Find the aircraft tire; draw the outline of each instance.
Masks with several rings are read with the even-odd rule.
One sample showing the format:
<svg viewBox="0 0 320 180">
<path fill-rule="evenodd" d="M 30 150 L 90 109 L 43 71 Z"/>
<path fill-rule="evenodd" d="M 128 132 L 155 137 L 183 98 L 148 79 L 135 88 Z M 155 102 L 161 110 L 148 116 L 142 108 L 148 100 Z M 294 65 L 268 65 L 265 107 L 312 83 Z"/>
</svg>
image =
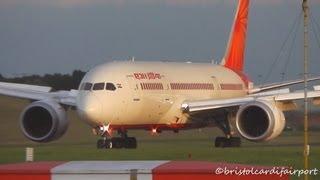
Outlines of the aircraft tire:
<svg viewBox="0 0 320 180">
<path fill-rule="evenodd" d="M 137 147 L 137 143 L 136 138 L 132 137 L 129 137 L 125 139 L 125 142 L 124 147 L 130 149 L 136 149 Z"/>
<path fill-rule="evenodd" d="M 104 139 L 99 139 L 97 142 L 97 149 L 104 149 L 105 148 L 105 144 L 106 144 Z"/>
<path fill-rule="evenodd" d="M 119 149 L 124 147 L 125 143 L 125 139 L 119 137 L 115 137 L 111 139 L 112 147 L 112 148 Z"/>
</svg>

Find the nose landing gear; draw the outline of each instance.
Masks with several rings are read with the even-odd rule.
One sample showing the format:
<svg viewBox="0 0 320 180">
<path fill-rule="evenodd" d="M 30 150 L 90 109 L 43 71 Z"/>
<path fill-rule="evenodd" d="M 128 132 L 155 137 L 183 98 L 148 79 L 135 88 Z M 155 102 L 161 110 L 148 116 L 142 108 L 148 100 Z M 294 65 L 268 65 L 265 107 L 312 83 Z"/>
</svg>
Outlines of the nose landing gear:
<svg viewBox="0 0 320 180">
<path fill-rule="evenodd" d="M 112 149 L 113 148 L 118 149 L 122 148 L 131 149 L 136 149 L 137 147 L 137 143 L 136 138 L 132 137 L 125 137 L 127 138 L 119 137 L 115 137 L 108 140 L 110 141 L 109 143 L 109 147 L 105 147 L 108 148 Z"/>
<path fill-rule="evenodd" d="M 107 135 L 103 134 L 103 139 L 99 139 L 97 142 L 97 148 L 100 149 L 119 149 L 123 148 L 130 149 L 136 149 L 137 147 L 137 142 L 136 138 L 127 136 L 127 131 L 125 130 L 118 130 L 118 135 L 119 133 L 120 137 L 115 137 L 108 139 Z"/>
</svg>

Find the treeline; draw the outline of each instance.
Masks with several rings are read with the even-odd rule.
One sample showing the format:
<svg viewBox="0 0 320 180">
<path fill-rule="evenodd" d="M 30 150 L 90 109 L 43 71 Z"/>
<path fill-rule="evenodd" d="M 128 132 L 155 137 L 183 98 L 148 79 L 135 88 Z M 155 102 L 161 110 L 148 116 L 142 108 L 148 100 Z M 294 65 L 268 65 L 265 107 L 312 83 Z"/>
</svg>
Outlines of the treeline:
<svg viewBox="0 0 320 180">
<path fill-rule="evenodd" d="M 304 113 L 302 109 L 298 110 L 285 112 L 286 124 L 287 129 L 288 127 L 292 129 L 293 130 L 303 130 L 304 126 Z M 308 119 L 309 125 L 309 130 L 320 130 L 320 111 L 316 109 L 313 109 L 313 110 L 309 112 L 309 121 Z"/>
<path fill-rule="evenodd" d="M 62 74 L 58 73 L 52 74 L 46 74 L 42 76 L 38 75 L 32 75 L 20 77 L 9 78 L 3 77 L 0 73 L 0 81 L 3 82 L 9 82 L 16 83 L 29 84 L 34 85 L 49 86 L 53 88 L 53 90 L 63 90 L 78 89 L 78 87 L 82 79 L 85 74 L 86 73 L 80 70 L 75 70 L 70 74 Z"/>
</svg>

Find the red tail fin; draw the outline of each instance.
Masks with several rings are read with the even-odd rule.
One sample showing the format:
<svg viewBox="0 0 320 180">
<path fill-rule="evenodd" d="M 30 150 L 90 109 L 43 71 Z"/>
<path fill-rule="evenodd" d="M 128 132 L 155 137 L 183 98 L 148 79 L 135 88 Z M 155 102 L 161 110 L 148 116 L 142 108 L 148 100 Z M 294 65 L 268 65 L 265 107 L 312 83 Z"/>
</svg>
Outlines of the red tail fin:
<svg viewBox="0 0 320 180">
<path fill-rule="evenodd" d="M 226 67 L 236 71 L 241 72 L 243 71 L 244 61 L 244 57 L 246 41 L 247 25 L 248 21 L 249 5 L 249 1 L 251 0 L 239 0 L 237 11 L 236 15 L 235 16 L 234 22 L 231 33 L 230 34 L 228 46 L 225 56 L 222 62 L 222 64 Z"/>
</svg>

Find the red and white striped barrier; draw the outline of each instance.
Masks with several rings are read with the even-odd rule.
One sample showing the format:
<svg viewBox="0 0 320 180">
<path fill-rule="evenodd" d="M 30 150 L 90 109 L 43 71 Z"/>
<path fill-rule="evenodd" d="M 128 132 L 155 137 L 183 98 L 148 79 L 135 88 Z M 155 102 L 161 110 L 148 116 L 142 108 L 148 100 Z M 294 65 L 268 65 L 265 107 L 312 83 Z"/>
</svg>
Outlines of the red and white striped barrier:
<svg viewBox="0 0 320 180">
<path fill-rule="evenodd" d="M 285 180 L 289 179 L 289 176 L 284 174 L 281 176 L 278 174 L 253 174 L 249 172 L 258 172 L 261 170 L 271 170 L 275 167 L 267 167 L 233 164 L 192 161 L 72 161 L 70 162 L 43 162 L 21 163 L 16 164 L 0 165 L 0 180 L 70 180 L 74 179 L 79 180 L 142 180 L 192 180 L 196 179 L 207 180 L 215 179 L 232 180 L 255 180 L 253 179 L 267 180 L 271 179 L 276 180 Z M 234 173 L 242 169 L 247 169 L 249 173 L 240 175 Z M 234 169 L 233 173 L 230 172 Z"/>
</svg>

